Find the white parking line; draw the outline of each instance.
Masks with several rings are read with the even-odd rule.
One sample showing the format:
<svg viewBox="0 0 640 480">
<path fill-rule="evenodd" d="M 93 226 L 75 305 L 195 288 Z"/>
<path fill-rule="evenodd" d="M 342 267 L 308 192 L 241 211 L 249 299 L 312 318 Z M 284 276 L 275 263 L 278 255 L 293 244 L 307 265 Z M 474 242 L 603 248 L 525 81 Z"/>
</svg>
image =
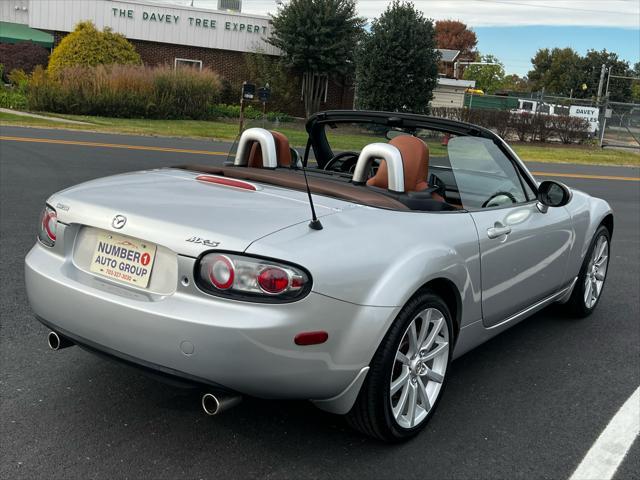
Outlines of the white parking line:
<svg viewBox="0 0 640 480">
<path fill-rule="evenodd" d="M 612 478 L 636 438 L 640 433 L 640 386 L 627 400 L 611 420 L 572 475 L 569 480 L 608 480 Z"/>
</svg>

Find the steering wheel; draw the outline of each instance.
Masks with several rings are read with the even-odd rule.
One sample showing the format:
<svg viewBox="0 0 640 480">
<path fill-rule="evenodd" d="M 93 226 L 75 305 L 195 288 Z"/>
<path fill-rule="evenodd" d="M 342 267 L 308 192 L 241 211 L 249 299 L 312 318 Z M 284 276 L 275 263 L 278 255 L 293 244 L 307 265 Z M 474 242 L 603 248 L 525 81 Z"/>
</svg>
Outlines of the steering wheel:
<svg viewBox="0 0 640 480">
<path fill-rule="evenodd" d="M 359 153 L 354 151 L 345 151 L 336 155 L 327 162 L 323 169 L 324 170 L 332 171 L 349 172 L 354 165 L 357 160 Z M 337 162 L 343 162 L 339 166 L 337 170 L 335 169 Z M 345 159 L 350 157 L 350 161 Z"/>
<path fill-rule="evenodd" d="M 505 191 L 499 191 L 490 196 L 482 205 L 482 208 L 487 208 L 488 206 L 492 207 L 494 206 L 498 206 L 502 205 L 502 203 L 498 203 L 494 205 L 490 205 L 491 201 L 496 198 L 500 196 L 504 196 L 508 198 L 513 204 L 517 203 L 517 201 L 513 194 L 509 192 Z"/>
</svg>

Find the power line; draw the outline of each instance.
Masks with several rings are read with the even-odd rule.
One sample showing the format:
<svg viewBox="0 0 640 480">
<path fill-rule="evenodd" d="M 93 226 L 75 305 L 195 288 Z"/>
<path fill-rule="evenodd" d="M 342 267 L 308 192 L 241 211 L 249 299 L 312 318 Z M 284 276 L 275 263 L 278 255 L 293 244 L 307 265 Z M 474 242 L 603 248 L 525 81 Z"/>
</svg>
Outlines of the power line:
<svg viewBox="0 0 640 480">
<path fill-rule="evenodd" d="M 522 6 L 536 8 L 548 9 L 565 10 L 579 12 L 597 13 L 602 14 L 625 15 L 634 14 L 637 12 L 618 12 L 603 10 L 587 9 L 544 4 L 545 5 L 540 5 L 502 0 L 471 0 L 471 1 L 496 4 L 512 6 Z"/>
</svg>

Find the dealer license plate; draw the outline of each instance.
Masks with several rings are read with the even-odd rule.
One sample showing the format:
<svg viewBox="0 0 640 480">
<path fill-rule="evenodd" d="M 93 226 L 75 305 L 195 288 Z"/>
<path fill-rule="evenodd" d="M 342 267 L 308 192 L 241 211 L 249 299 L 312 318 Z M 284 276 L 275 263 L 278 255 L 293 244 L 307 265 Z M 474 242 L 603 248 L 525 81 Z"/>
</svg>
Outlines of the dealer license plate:
<svg viewBox="0 0 640 480">
<path fill-rule="evenodd" d="M 99 233 L 93 255 L 91 264 L 90 271 L 118 281 L 144 288 L 148 286 L 154 262 L 157 247 L 153 244 L 143 241 L 111 233 Z"/>
</svg>

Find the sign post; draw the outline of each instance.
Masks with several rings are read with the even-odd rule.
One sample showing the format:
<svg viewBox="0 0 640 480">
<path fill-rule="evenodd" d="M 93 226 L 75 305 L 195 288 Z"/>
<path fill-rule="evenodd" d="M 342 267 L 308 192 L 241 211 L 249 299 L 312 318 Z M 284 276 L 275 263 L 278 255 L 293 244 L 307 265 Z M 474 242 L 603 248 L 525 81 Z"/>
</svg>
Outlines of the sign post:
<svg viewBox="0 0 640 480">
<path fill-rule="evenodd" d="M 239 133 L 241 134 L 243 130 L 244 126 L 244 116 L 245 100 L 250 101 L 254 99 L 256 89 L 254 84 L 250 84 L 245 81 L 242 86 L 242 92 L 240 102 L 240 114 Z"/>
<path fill-rule="evenodd" d="M 271 94 L 270 88 L 267 82 L 264 87 L 260 87 L 258 90 L 258 97 L 262 104 L 262 123 L 264 128 L 265 124 L 266 112 L 266 104 L 270 97 L 270 92 Z"/>
</svg>

